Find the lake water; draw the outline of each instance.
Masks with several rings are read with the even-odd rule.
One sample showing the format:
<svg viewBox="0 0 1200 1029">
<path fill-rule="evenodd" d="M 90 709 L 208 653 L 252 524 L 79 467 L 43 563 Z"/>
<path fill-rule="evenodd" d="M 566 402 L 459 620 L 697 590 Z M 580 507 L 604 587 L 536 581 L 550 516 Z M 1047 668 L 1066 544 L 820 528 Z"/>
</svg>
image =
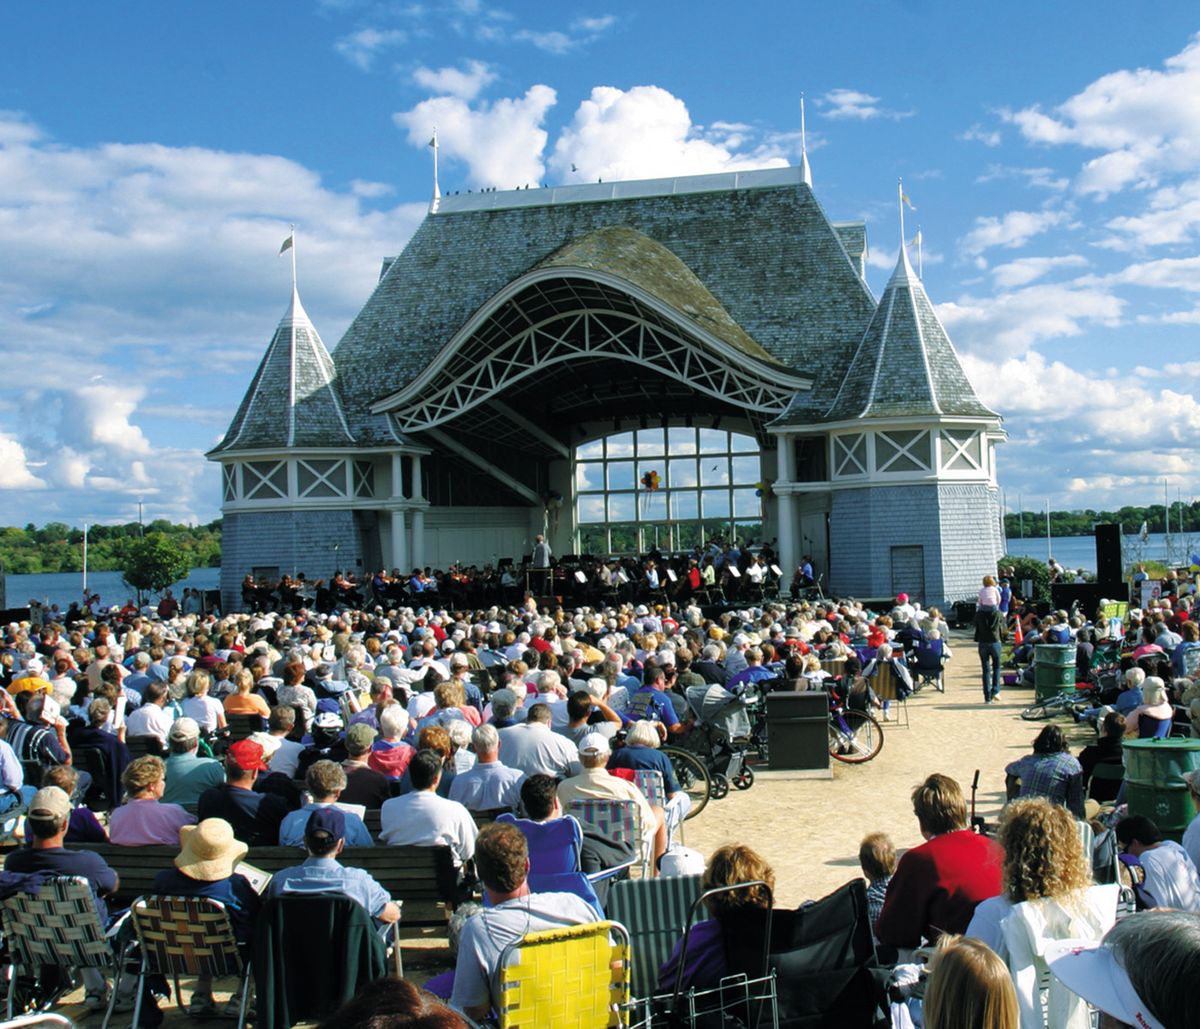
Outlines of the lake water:
<svg viewBox="0 0 1200 1029">
<path fill-rule="evenodd" d="M 6 589 L 7 603 L 13 607 L 25 606 L 32 598 L 49 605 L 58 604 L 64 612 L 72 602 L 82 599 L 82 577 L 80 573 L 41 573 L 40 574 L 6 574 Z M 88 574 L 88 590 L 100 595 L 103 606 L 120 605 L 135 594 L 122 581 L 122 573 L 118 571 L 97 571 Z M 220 568 L 195 568 L 186 577 L 172 587 L 177 598 L 181 597 L 184 588 L 215 589 L 219 587 Z"/>
<path fill-rule="evenodd" d="M 1173 533 L 1170 538 L 1170 558 L 1168 554 L 1167 538 L 1163 533 L 1149 534 L 1144 544 L 1137 535 L 1123 537 L 1123 564 L 1128 565 L 1138 560 L 1186 563 L 1191 552 L 1200 549 L 1200 540 L 1193 536 L 1181 536 Z M 1050 537 L 1050 551 L 1057 562 L 1068 569 L 1083 569 L 1094 573 L 1096 569 L 1095 541 L 1093 536 L 1074 537 Z M 1047 543 L 1045 538 L 1028 538 L 1022 539 L 1008 539 L 1006 543 L 1009 554 L 1036 558 L 1043 561 L 1047 560 Z"/>
</svg>

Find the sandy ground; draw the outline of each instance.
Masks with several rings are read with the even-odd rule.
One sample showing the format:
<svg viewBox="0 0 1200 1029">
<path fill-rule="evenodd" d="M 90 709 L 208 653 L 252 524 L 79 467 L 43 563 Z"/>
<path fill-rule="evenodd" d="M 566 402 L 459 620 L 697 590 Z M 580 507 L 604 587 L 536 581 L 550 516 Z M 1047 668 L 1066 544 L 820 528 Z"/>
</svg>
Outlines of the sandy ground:
<svg viewBox="0 0 1200 1029">
<path fill-rule="evenodd" d="M 1041 723 L 1023 722 L 1018 713 L 1033 700 L 1032 688 L 1006 688 L 997 704 L 983 705 L 975 649 L 966 634 L 955 634 L 950 641 L 956 656 L 949 664 L 944 695 L 927 688 L 909 701 L 910 728 L 886 722 L 884 748 L 873 761 L 858 766 L 833 761 L 833 780 L 759 781 L 748 791 L 731 791 L 726 799 L 711 802 L 685 825 L 685 844 L 707 855 L 723 842 L 750 842 L 775 868 L 777 903 L 786 907 L 823 896 L 860 874 L 856 853 L 862 837 L 873 830 L 888 832 L 899 851 L 921 843 L 910 800 L 911 789 L 930 773 L 940 772 L 958 779 L 967 797 L 974 772 L 981 770 L 976 812 L 994 823 L 1004 802 L 1004 765 L 1028 751 Z M 419 983 L 446 966 L 446 950 L 439 942 L 414 941 L 404 947 L 406 972 Z M 165 1006 L 166 1025 L 230 1025 L 229 1021 L 204 1023 L 187 1018 L 173 1006 Z M 1074 753 L 1089 740 L 1087 732 L 1059 719 L 1057 723 L 1070 730 Z M 61 1010 L 73 1018 L 85 1017 L 79 990 Z M 115 1017 L 113 1025 L 128 1025 L 128 1018 Z M 87 1022 L 98 1025 L 101 1017 L 92 1015 Z"/>
</svg>

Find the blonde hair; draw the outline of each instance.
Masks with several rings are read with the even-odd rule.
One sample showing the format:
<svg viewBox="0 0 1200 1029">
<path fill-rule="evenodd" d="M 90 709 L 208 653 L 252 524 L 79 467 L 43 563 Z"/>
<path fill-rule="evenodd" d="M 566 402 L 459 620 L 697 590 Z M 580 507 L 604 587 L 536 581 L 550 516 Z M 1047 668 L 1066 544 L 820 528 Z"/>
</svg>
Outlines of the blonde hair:
<svg viewBox="0 0 1200 1029">
<path fill-rule="evenodd" d="M 1156 706 L 1165 703 L 1167 696 L 1166 686 L 1159 676 L 1148 676 L 1143 683 L 1143 703 L 1147 706 Z"/>
<path fill-rule="evenodd" d="M 888 835 L 882 832 L 877 832 L 866 835 L 860 844 L 859 853 L 859 863 L 865 875 L 873 881 L 891 876 L 895 871 L 897 860 L 894 844 Z"/>
<path fill-rule="evenodd" d="M 200 696 L 206 694 L 211 686 L 212 680 L 208 673 L 202 670 L 195 670 L 188 674 L 186 681 L 187 692 L 189 696 Z"/>
<path fill-rule="evenodd" d="M 165 764 L 158 756 L 146 755 L 132 761 L 125 769 L 121 777 L 123 786 L 127 794 L 131 797 L 137 797 L 165 777 Z"/>
<path fill-rule="evenodd" d="M 997 839 L 1004 852 L 1003 879 L 1005 895 L 1013 903 L 1048 897 L 1061 898 L 1080 893 L 1092 885 L 1090 859 L 1085 853 L 1073 818 L 1067 809 L 1044 798 L 1026 798 L 1011 802 L 1003 813 Z"/>
<path fill-rule="evenodd" d="M 992 575 L 984 575 L 982 579 L 982 585 L 991 587 L 996 585 L 996 578 Z"/>
<path fill-rule="evenodd" d="M 984 942 L 968 937 L 943 935 L 938 942 L 926 988 L 923 1008 L 925 1029 L 1018 1029 L 1020 1022 L 1015 989 L 1007 966 Z"/>
</svg>

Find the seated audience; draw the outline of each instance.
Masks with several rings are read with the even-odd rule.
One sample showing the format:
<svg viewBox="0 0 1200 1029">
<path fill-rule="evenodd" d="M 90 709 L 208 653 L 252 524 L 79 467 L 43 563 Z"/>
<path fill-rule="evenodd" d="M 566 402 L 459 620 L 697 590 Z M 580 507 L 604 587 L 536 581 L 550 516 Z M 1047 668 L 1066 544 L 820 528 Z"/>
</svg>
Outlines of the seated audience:
<svg viewBox="0 0 1200 1029">
<path fill-rule="evenodd" d="M 378 810 L 391 795 L 391 782 L 388 777 L 370 767 L 369 760 L 372 745 L 377 737 L 377 730 L 367 723 L 351 723 L 346 732 L 345 742 L 347 757 L 341 764 L 348 783 L 342 794 L 342 802 L 350 804 L 359 804 L 370 810 Z"/>
<path fill-rule="evenodd" d="M 226 782 L 203 793 L 199 799 L 197 810 L 198 819 L 223 818 L 233 826 L 235 837 L 252 846 L 277 844 L 280 824 L 288 809 L 287 802 L 277 795 L 255 792 L 255 784 L 260 773 L 269 771 L 262 745 L 249 739 L 236 742 L 229 747 L 224 760 Z"/>
<path fill-rule="evenodd" d="M 460 803 L 438 796 L 437 788 L 443 773 L 443 758 L 437 751 L 420 750 L 408 766 L 414 791 L 386 801 L 381 810 L 380 840 L 388 845 L 450 846 L 455 866 L 460 867 L 470 859 L 475 846 L 477 831 L 475 823 L 467 809 Z"/>
<path fill-rule="evenodd" d="M 1141 815 L 1130 815 L 1119 822 L 1114 829 L 1123 854 L 1135 859 L 1144 871 L 1144 887 L 1159 907 L 1195 912 L 1200 912 L 1200 878 L 1195 864 L 1181 845 L 1164 837 L 1153 820 Z"/>
<path fill-rule="evenodd" d="M 205 791 L 221 784 L 224 780 L 224 771 L 220 761 L 198 755 L 200 731 L 199 726 L 193 719 L 184 717 L 175 721 L 170 727 L 168 735 L 168 754 L 165 764 L 165 787 L 162 799 L 166 802 L 187 806 L 195 806 Z"/>
<path fill-rule="evenodd" d="M 883 945 L 899 948 L 915 948 L 923 939 L 934 943 L 941 934 L 965 932 L 978 902 L 1001 892 L 1003 852 L 995 842 L 967 828 L 967 806 L 957 782 L 947 776 L 934 773 L 912 792 L 912 803 L 925 843 L 906 852 L 899 860 L 876 925 L 876 937 Z"/>
<path fill-rule="evenodd" d="M 1017 1029 L 1021 1026 L 1016 995 L 1008 969 L 1003 960 L 981 941 L 961 936 L 942 936 L 931 960 L 923 1006 L 923 1029 Z"/>
<path fill-rule="evenodd" d="M 487 894 L 488 906 L 468 919 L 461 929 L 451 997 L 451 1004 L 472 1019 L 480 1020 L 498 1008 L 501 997 L 498 980 L 500 956 L 504 948 L 530 932 L 593 922 L 596 914 L 584 900 L 570 893 L 531 894 L 527 883 L 528 849 L 524 835 L 512 824 L 492 823 L 481 830 L 474 849 L 475 866 Z"/>
<path fill-rule="evenodd" d="M 132 761 L 125 770 L 122 780 L 128 800 L 111 812 L 109 824 L 109 839 L 111 843 L 123 846 L 178 845 L 180 838 L 180 829 L 196 822 L 196 817 L 179 805 L 161 801 L 165 788 L 165 768 L 163 760 L 150 754 Z"/>
<path fill-rule="evenodd" d="M 470 811 L 488 811 L 502 808 L 515 809 L 519 801 L 520 787 L 526 776 L 520 770 L 507 767 L 499 759 L 499 734 L 493 725 L 484 724 L 474 729 L 471 737 L 477 763 L 466 772 L 461 772 L 455 777 L 448 798 L 463 804 Z"/>
<path fill-rule="evenodd" d="M 1056 803 L 1065 805 L 1078 818 L 1084 815 L 1083 801 L 1082 768 L 1079 761 L 1069 753 L 1066 736 L 1058 726 L 1051 725 L 1043 728 L 1033 742 L 1033 752 L 1006 766 L 1006 783 L 1009 799 L 1042 796 Z"/>
<path fill-rule="evenodd" d="M 875 925 L 881 913 L 888 886 L 896 868 L 897 858 L 894 845 L 887 833 L 875 832 L 864 837 L 859 847 L 859 864 L 868 882 L 867 893 L 868 912 L 871 926 Z"/>
<path fill-rule="evenodd" d="M 305 785 L 312 799 L 299 809 L 288 813 L 280 824 L 278 845 L 303 847 L 305 829 L 312 811 L 336 804 L 347 784 L 347 778 L 343 769 L 332 761 L 322 760 L 310 765 L 305 776 Z M 374 841 L 362 820 L 357 814 L 343 809 L 346 845 L 353 847 L 369 847 L 374 845 Z"/>
<path fill-rule="evenodd" d="M 765 929 L 764 913 L 771 908 L 775 877 L 770 865 L 749 846 L 729 844 L 714 852 L 705 868 L 702 891 L 756 881 L 766 884 L 718 894 L 705 901 L 710 918 L 692 925 L 684 969 L 680 980 L 680 966 L 683 938 L 677 941 L 671 954 L 659 971 L 658 992 L 674 992 L 678 983 L 682 989 L 714 987 L 727 975 L 742 971 L 755 978 L 763 971 L 750 965 L 761 953 L 761 937 Z"/>
<path fill-rule="evenodd" d="M 180 829 L 180 852 L 174 859 L 174 867 L 159 872 L 154 881 L 154 892 L 165 895 L 209 898 L 221 902 L 228 912 L 235 937 L 242 948 L 248 948 L 253 935 L 255 921 L 262 902 L 248 880 L 235 869 L 247 854 L 247 845 L 234 836 L 232 827 L 224 819 L 212 818 Z M 212 976 L 198 976 L 186 1012 L 191 1017 L 236 1017 L 239 1008 L 236 998 L 219 1008 L 212 996 Z"/>
</svg>

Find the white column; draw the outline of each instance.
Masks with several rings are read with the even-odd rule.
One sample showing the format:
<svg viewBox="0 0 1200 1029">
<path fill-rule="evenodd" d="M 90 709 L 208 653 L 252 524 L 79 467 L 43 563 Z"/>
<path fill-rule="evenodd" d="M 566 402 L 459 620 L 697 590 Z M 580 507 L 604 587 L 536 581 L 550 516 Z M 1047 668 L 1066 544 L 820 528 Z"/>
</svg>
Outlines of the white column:
<svg viewBox="0 0 1200 1029">
<path fill-rule="evenodd" d="M 408 558 L 408 544 L 405 514 L 404 510 L 392 510 L 390 514 L 391 524 L 391 541 L 390 568 L 398 569 L 402 576 L 407 576 L 412 567 Z"/>
<path fill-rule="evenodd" d="M 784 588 L 789 584 L 797 563 L 795 511 L 795 502 L 790 492 L 783 492 L 780 488 L 788 491 L 795 477 L 794 442 L 790 435 L 779 435 L 777 441 L 776 515 L 780 567 L 784 574 Z"/>
<path fill-rule="evenodd" d="M 423 509 L 417 508 L 412 511 L 411 543 L 410 552 L 410 562 L 415 567 L 423 567 L 425 563 L 424 542 L 424 525 L 425 513 Z M 414 463 L 420 459 L 414 458 Z"/>
<path fill-rule="evenodd" d="M 391 496 L 395 498 L 400 498 L 404 495 L 402 479 L 402 455 L 398 452 L 394 452 L 391 456 Z"/>
<path fill-rule="evenodd" d="M 423 499 L 422 461 L 421 455 L 415 454 L 412 457 L 412 481 L 411 498 L 415 500 L 419 500 Z"/>
</svg>

